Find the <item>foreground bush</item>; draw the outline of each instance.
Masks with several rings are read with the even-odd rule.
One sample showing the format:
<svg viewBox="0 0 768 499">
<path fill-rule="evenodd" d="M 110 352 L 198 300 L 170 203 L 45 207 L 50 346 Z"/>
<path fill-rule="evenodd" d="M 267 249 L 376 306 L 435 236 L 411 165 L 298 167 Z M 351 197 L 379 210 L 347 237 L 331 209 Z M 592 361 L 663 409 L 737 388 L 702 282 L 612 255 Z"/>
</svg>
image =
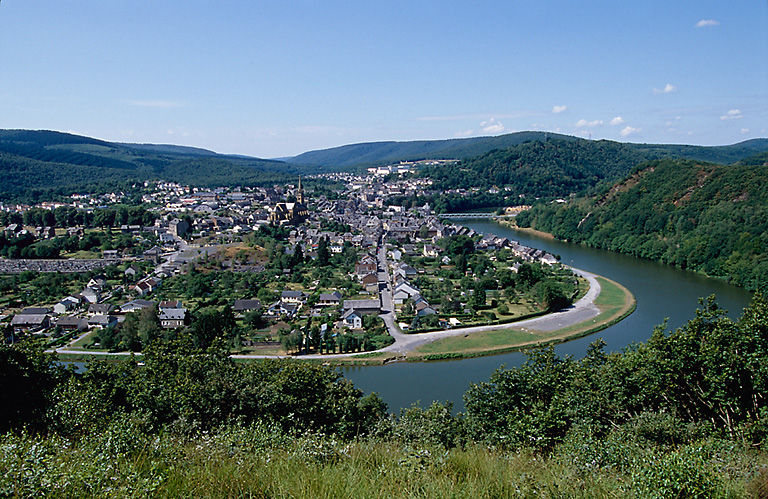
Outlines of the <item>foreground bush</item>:
<svg viewBox="0 0 768 499">
<path fill-rule="evenodd" d="M 648 342 L 610 355 L 596 341 L 583 359 L 558 358 L 550 348 L 533 352 L 521 368 L 497 370 L 488 382 L 472 386 L 465 396 L 467 414 L 454 414 L 450 403 L 410 408 L 389 416 L 377 395 L 365 396 L 334 369 L 296 361 L 267 361 L 248 364 L 235 363 L 221 347 L 202 351 L 185 339 L 150 347 L 141 366 L 133 360 L 114 363 L 92 362 L 81 375 L 61 368 L 35 344 L 0 348 L 0 391 L 5 405 L 0 410 L 4 432 L 0 438 L 0 496 L 139 496 L 382 497 L 540 497 L 764 497 L 768 489 L 768 456 L 765 449 L 768 432 L 768 302 L 758 296 L 737 322 L 727 318 L 710 299 L 687 325 L 669 334 L 659 327 Z"/>
</svg>

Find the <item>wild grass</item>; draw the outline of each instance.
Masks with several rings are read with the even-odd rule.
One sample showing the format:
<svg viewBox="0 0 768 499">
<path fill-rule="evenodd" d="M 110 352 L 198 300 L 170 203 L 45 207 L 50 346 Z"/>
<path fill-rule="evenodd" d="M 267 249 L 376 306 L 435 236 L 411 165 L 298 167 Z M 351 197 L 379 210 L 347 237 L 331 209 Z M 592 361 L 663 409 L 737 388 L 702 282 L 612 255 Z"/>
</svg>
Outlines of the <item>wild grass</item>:
<svg viewBox="0 0 768 499">
<path fill-rule="evenodd" d="M 655 476 L 645 471 L 655 469 L 641 449 L 625 457 L 627 465 L 585 460 L 584 449 L 564 445 L 547 457 L 525 450 L 507 452 L 475 444 L 448 449 L 438 445 L 426 445 L 374 438 L 346 442 L 315 434 L 287 437 L 260 427 L 248 429 L 231 429 L 219 435 L 203 435 L 189 441 L 165 435 L 154 439 L 136 437 L 122 428 L 75 443 L 58 437 L 43 438 L 26 435 L 7 435 L 0 440 L 0 495 L 178 497 L 282 497 L 384 498 L 397 497 L 484 498 L 507 497 L 626 497 L 669 496 L 662 490 L 649 490 Z M 701 467 L 701 478 L 712 481 L 708 491 L 718 497 L 745 497 L 749 492 L 764 490 L 766 455 L 729 447 L 715 453 L 702 451 L 702 459 L 692 461 Z M 685 448 L 660 455 L 660 462 L 679 463 L 679 457 L 691 454 Z"/>
</svg>

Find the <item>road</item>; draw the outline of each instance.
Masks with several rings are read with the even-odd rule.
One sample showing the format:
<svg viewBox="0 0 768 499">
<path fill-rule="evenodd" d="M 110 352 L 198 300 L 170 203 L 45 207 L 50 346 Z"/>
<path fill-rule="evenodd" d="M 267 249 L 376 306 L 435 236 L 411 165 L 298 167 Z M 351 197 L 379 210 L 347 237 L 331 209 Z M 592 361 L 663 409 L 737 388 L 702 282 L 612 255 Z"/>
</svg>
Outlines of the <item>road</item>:
<svg viewBox="0 0 768 499">
<path fill-rule="evenodd" d="M 600 285 L 595 275 L 586 271 L 570 267 L 573 272 L 585 278 L 589 284 L 588 292 L 570 307 L 564 310 L 538 317 L 511 323 L 450 329 L 426 333 L 405 334 L 398 327 L 393 303 L 389 267 L 387 263 L 385 246 L 381 245 L 378 252 L 379 278 L 379 285 L 382 307 L 381 317 L 387 326 L 389 334 L 395 339 L 394 343 L 382 349 L 371 352 L 364 352 L 341 354 L 306 355 L 299 358 L 328 359 L 351 357 L 378 352 L 392 353 L 401 358 L 420 346 L 440 339 L 487 331 L 503 330 L 514 328 L 527 328 L 539 331 L 553 331 L 581 323 L 598 316 L 600 311 L 594 302 L 600 292 Z M 236 358 L 269 358 L 275 356 L 232 355 Z"/>
<path fill-rule="evenodd" d="M 553 331 L 581 323 L 598 316 L 600 311 L 594 302 L 600 292 L 600 287 L 595 274 L 571 267 L 573 272 L 585 278 L 589 284 L 588 292 L 570 307 L 561 311 L 534 318 L 511 323 L 449 329 L 427 333 L 409 334 L 404 333 L 398 328 L 393 300 L 389 268 L 386 256 L 386 246 L 381 244 L 378 251 L 378 276 L 382 310 L 380 315 L 395 343 L 377 351 L 339 354 L 314 354 L 299 356 L 254 355 L 242 354 L 232 354 L 231 358 L 244 359 L 280 358 L 333 359 L 381 352 L 394 354 L 398 357 L 405 357 L 406 354 L 423 345 L 440 339 L 471 334 L 480 332 L 502 330 L 514 328 L 527 328 L 539 331 Z M 125 352 L 110 353 L 79 350 L 69 350 L 68 346 L 56 349 L 56 353 L 63 353 L 103 355 L 131 355 Z M 199 250 L 195 257 L 199 256 Z"/>
</svg>

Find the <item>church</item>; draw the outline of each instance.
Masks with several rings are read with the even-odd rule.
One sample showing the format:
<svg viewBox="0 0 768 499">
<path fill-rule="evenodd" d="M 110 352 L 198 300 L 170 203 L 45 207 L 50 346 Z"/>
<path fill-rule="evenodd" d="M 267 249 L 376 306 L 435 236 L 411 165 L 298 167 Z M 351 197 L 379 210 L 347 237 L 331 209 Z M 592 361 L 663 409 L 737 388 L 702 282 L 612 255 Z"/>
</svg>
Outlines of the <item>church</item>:
<svg viewBox="0 0 768 499">
<path fill-rule="evenodd" d="M 301 177 L 299 177 L 298 188 L 296 194 L 296 202 L 277 203 L 269 215 L 269 222 L 280 225 L 293 224 L 300 224 L 308 218 L 309 212 L 305 202 L 304 192 L 301 183 Z"/>
</svg>

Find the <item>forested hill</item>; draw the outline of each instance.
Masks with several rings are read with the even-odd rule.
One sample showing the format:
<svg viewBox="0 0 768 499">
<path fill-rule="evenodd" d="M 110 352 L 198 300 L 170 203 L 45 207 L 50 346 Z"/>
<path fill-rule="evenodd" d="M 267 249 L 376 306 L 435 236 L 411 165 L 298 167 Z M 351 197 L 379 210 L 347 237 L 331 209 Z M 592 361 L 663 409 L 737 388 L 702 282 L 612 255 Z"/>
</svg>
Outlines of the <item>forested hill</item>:
<svg viewBox="0 0 768 499">
<path fill-rule="evenodd" d="M 32 199 L 58 193 L 64 194 L 88 187 L 119 182 L 160 179 L 202 186 L 263 184 L 281 181 L 302 171 L 302 168 L 275 161 L 218 154 L 204 149 L 167 145 L 113 143 L 87 137 L 51 131 L 0 130 L 0 199 Z"/>
<path fill-rule="evenodd" d="M 541 204 L 517 217 L 518 225 L 549 232 L 558 238 L 658 261 L 720 277 L 751 290 L 768 291 L 768 170 L 765 166 L 749 164 L 721 165 L 683 160 L 658 160 L 643 165 L 622 181 L 590 198 L 575 199 L 563 204 Z"/>
<path fill-rule="evenodd" d="M 707 161 L 732 163 L 768 149 L 768 139 L 757 139 L 729 146 L 708 147 L 696 146 L 639 144 L 622 143 L 604 140 L 597 141 L 549 139 L 545 141 L 528 142 L 502 150 L 495 150 L 478 157 L 447 166 L 430 167 L 422 170 L 421 174 L 434 180 L 438 189 L 466 188 L 477 187 L 483 188 L 511 186 L 515 193 L 539 197 L 562 197 L 573 193 L 580 194 L 604 180 L 613 181 L 620 179 L 640 163 L 666 157 L 679 157 Z"/>
<path fill-rule="evenodd" d="M 516 193 L 539 197 L 567 196 L 593 186 L 604 179 L 619 178 L 625 174 L 634 166 L 646 160 L 646 156 L 629 145 L 606 141 L 595 142 L 583 140 L 573 141 L 549 140 L 545 142 L 530 142 L 506 149 L 493 151 L 486 154 L 454 165 L 430 167 L 422 170 L 421 175 L 433 179 L 438 190 L 479 187 L 483 188 L 511 186 Z"/>
<path fill-rule="evenodd" d="M 403 160 L 436 159 L 468 159 L 483 155 L 495 150 L 507 149 L 533 142 L 562 141 L 573 143 L 599 143 L 607 142 L 623 147 L 647 160 L 665 157 L 685 158 L 724 163 L 732 163 L 749 156 L 768 150 L 768 139 L 754 139 L 727 146 L 704 146 L 669 144 L 639 144 L 598 141 L 593 142 L 571 136 L 544 132 L 526 131 L 491 137 L 477 137 L 461 139 L 413 141 L 399 142 L 376 142 L 352 144 L 321 150 L 311 151 L 285 160 L 291 163 L 302 165 L 317 166 L 347 167 L 365 165 L 377 165 L 397 162 Z"/>
<path fill-rule="evenodd" d="M 352 144 L 321 150 L 309 151 L 287 160 L 295 164 L 315 166 L 330 166 L 345 167 L 361 165 L 375 165 L 406 160 L 433 159 L 465 159 L 484 154 L 492 150 L 512 147 L 528 141 L 539 141 L 551 137 L 563 140 L 579 140 L 572 136 L 541 132 L 519 132 L 491 137 L 478 137 L 458 139 L 409 141 L 401 142 L 389 141 Z"/>
</svg>

